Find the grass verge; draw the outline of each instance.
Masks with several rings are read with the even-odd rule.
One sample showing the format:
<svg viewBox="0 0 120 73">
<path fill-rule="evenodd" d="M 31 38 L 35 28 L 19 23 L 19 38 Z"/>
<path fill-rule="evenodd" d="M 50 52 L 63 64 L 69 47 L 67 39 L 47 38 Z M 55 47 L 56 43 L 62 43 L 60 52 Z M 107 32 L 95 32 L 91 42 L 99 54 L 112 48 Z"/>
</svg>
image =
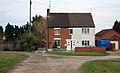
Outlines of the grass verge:
<svg viewBox="0 0 120 73">
<path fill-rule="evenodd" d="M 83 65 L 80 70 L 80 73 L 120 73 L 120 59 L 118 60 L 99 60 L 88 62 L 84 64 Z"/>
<path fill-rule="evenodd" d="M 11 69 L 15 66 L 14 65 L 20 62 L 26 58 L 26 56 L 20 54 L 6 53 L 0 53 L 0 73 L 6 73 Z"/>
<path fill-rule="evenodd" d="M 48 52 L 48 54 L 57 55 L 72 56 L 104 56 L 108 55 L 108 53 L 104 53 L 92 52 Z"/>
</svg>

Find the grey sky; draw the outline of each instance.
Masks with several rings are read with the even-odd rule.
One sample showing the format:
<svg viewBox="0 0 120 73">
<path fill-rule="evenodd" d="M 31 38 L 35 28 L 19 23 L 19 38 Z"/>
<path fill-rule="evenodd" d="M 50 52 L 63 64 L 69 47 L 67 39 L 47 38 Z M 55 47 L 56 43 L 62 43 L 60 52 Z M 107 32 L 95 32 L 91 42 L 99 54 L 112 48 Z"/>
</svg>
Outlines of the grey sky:
<svg viewBox="0 0 120 73">
<path fill-rule="evenodd" d="M 51 0 L 51 8 L 51 12 L 92 12 L 92 14 L 96 27 L 96 32 L 100 31 L 101 29 L 112 28 L 113 24 L 116 19 L 120 20 L 120 4 L 119 0 Z M 14 25 L 14 24 L 21 25 L 26 24 L 27 21 L 29 21 L 29 0 L 0 0 L 0 25 L 5 26 L 9 22 Z M 46 10 L 49 6 L 49 2 L 50 0 L 31 0 L 33 1 L 32 6 L 32 16 L 37 15 L 35 14 L 39 15 L 46 16 Z"/>
</svg>

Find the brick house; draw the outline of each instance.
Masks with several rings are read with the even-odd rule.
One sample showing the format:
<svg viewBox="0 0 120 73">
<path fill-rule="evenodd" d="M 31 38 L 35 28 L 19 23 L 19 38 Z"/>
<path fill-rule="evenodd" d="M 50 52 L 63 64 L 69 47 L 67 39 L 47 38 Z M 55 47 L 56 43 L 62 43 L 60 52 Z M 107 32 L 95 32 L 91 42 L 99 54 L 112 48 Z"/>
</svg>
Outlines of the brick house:
<svg viewBox="0 0 120 73">
<path fill-rule="evenodd" d="M 106 29 L 102 30 L 95 35 L 96 40 L 109 40 L 110 47 L 111 46 L 113 47 L 110 49 L 118 50 L 116 49 L 120 49 L 120 34 L 115 31 L 112 29 Z"/>
<path fill-rule="evenodd" d="M 95 28 L 94 21 L 93 21 L 91 13 L 50 13 L 50 9 L 48 9 L 47 12 L 47 33 L 46 37 L 47 41 L 47 48 L 49 48 L 49 49 L 53 47 L 55 41 L 57 43 L 57 47 L 60 48 L 66 48 L 68 50 L 73 50 L 74 52 L 75 47 L 87 47 L 91 45 L 95 46 Z"/>
</svg>

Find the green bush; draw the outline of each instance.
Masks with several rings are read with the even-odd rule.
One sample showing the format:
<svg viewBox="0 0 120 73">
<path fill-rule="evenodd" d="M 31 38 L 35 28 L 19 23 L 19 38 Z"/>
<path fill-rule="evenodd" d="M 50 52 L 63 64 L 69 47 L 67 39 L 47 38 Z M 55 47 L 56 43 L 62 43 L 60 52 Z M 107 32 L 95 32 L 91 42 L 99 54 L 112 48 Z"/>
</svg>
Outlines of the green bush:
<svg viewBox="0 0 120 73">
<path fill-rule="evenodd" d="M 20 40 L 21 51 L 31 51 L 29 52 L 37 50 L 39 46 L 39 40 L 33 36 L 29 37 L 25 37 L 24 39 Z"/>
</svg>

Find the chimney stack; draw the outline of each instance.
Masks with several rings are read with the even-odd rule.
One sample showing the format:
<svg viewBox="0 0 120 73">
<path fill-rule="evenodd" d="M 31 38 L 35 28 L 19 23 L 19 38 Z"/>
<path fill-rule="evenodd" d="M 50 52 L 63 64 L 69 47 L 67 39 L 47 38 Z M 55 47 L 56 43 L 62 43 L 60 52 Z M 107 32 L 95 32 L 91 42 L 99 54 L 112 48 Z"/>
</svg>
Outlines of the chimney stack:
<svg viewBox="0 0 120 73">
<path fill-rule="evenodd" d="M 50 9 L 47 9 L 47 17 L 49 17 L 50 13 Z"/>
</svg>

